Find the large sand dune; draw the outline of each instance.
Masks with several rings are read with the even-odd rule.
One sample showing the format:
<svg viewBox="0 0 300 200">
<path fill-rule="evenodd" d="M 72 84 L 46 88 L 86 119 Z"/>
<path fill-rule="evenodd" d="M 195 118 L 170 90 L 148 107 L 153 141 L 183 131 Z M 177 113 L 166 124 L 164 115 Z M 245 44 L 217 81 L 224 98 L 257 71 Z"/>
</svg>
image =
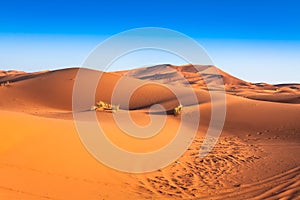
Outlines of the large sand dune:
<svg viewBox="0 0 300 200">
<path fill-rule="evenodd" d="M 191 85 L 196 95 L 196 101 L 185 101 L 183 115 L 191 115 L 200 109 L 201 115 L 200 125 L 195 139 L 190 147 L 177 161 L 158 171 L 144 174 L 135 174 L 123 173 L 109 168 L 94 159 L 83 146 L 77 134 L 72 115 L 72 92 L 78 68 L 33 73 L 0 71 L 0 120 L 1 124 L 0 141 L 0 199 L 297 199 L 300 195 L 300 123 L 300 84 L 288 84 L 274 85 L 261 83 L 257 84 L 244 81 L 230 75 L 212 66 L 197 66 L 204 73 L 199 73 L 192 65 L 181 66 L 160 65 L 154 67 L 144 68 L 127 71 L 103 73 L 96 92 L 95 100 L 111 101 L 114 88 L 121 78 L 130 86 L 145 84 L 131 96 L 129 107 L 123 99 L 118 102 L 122 109 L 130 110 L 131 117 L 137 124 L 144 125 L 150 122 L 149 109 L 153 104 L 161 104 L 168 110 L 179 104 L 175 94 L 163 84 L 176 91 L 184 99 L 189 99 Z M 180 123 L 180 118 L 168 115 L 165 125 L 158 135 L 144 141 L 135 139 L 123 133 L 114 122 L 113 114 L 109 112 L 97 112 L 97 117 L 109 139 L 119 146 L 129 151 L 138 152 L 146 152 L 155 150 L 167 144 L 173 137 Z M 198 153 L 208 127 L 211 115 L 211 98 L 206 86 L 215 80 L 215 74 L 205 73 L 212 67 L 218 71 L 225 84 L 227 107 L 225 124 L 222 134 L 212 152 L 204 158 L 199 158 Z M 89 112 L 91 105 L 86 105 L 83 111 Z"/>
<path fill-rule="evenodd" d="M 294 103 L 300 103 L 300 84 L 283 84 L 273 85 L 265 83 L 252 83 L 244 81 L 233 76 L 213 66 L 197 65 L 194 66 L 190 65 L 181 66 L 165 65 L 158 65 L 158 66 L 147 68 L 142 68 L 134 70 L 128 71 L 122 71 L 117 73 L 144 80 L 149 80 L 164 83 L 177 85 L 178 83 L 190 85 L 190 83 L 193 87 L 198 88 L 207 89 L 206 84 L 214 81 L 216 75 L 211 73 L 210 74 L 208 69 L 212 68 L 216 69 L 220 77 L 223 79 L 226 91 L 229 94 L 240 96 L 252 99 L 260 100 L 277 102 Z M 182 75 L 185 79 L 181 78 Z"/>
</svg>

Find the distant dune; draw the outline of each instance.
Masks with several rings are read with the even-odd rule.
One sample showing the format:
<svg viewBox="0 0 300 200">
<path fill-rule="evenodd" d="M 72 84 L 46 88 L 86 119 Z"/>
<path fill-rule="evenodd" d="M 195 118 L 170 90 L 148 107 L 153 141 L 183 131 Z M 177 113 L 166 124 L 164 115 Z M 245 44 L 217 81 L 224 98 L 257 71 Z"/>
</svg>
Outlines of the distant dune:
<svg viewBox="0 0 300 200">
<path fill-rule="evenodd" d="M 195 88 L 207 89 L 206 84 L 215 80 L 214 74 L 204 72 L 209 68 L 215 68 L 224 82 L 226 92 L 233 95 L 240 96 L 252 99 L 260 100 L 277 102 L 296 103 L 300 103 L 300 84 L 285 84 L 273 85 L 265 83 L 252 83 L 244 81 L 233 76 L 219 69 L 214 66 L 205 66 L 195 65 L 195 67 L 190 65 L 180 66 L 175 66 L 166 64 L 168 65 L 160 65 L 148 68 L 142 68 L 134 70 L 118 72 L 121 74 L 125 74 L 128 76 L 144 80 L 158 81 L 162 83 L 173 84 L 177 84 L 181 82 L 183 84 L 191 84 Z M 187 81 L 183 82 L 183 78 L 180 75 L 184 77 Z"/>
<path fill-rule="evenodd" d="M 274 85 L 263 83 L 250 83 L 235 77 L 213 66 L 189 65 L 177 66 L 167 64 L 131 70 L 103 73 L 96 90 L 95 102 L 100 100 L 110 102 L 117 82 L 121 79 L 126 82 L 123 91 L 128 87 L 145 84 L 134 92 L 127 107 L 125 99 L 118 98 L 121 109 L 130 110 L 131 117 L 139 125 L 149 124 L 149 108 L 155 104 L 162 104 L 167 110 L 179 105 L 177 98 L 167 86 L 177 92 L 183 100 L 183 115 L 190 115 L 200 109 L 201 117 L 197 135 L 191 146 L 178 161 L 161 170 L 139 175 L 124 173 L 108 168 L 94 159 L 86 150 L 81 143 L 72 120 L 72 92 L 78 68 L 30 73 L 15 71 L 0 71 L 0 178 L 0 199 L 297 199 L 300 195 L 300 84 L 284 84 Z M 97 112 L 98 120 L 112 142 L 129 151 L 138 152 L 154 151 L 164 146 L 173 138 L 180 123 L 180 118 L 168 114 L 166 123 L 159 134 L 148 140 L 140 141 L 125 134 L 114 121 L 113 114 L 109 112 Z M 219 92 L 217 87 L 215 91 L 208 91 L 207 85 L 213 82 L 220 77 L 224 83 L 226 94 L 226 118 L 224 128 L 217 144 L 213 150 L 207 157 L 200 159 L 198 154 L 211 118 L 211 99 L 210 92 Z M 190 101 L 190 85 L 196 97 L 196 101 Z M 81 111 L 90 112 L 91 105 L 87 105 Z M 212 68 L 218 71 L 219 75 L 209 73 Z M 93 73 L 101 73 L 96 71 L 88 70 Z"/>
</svg>

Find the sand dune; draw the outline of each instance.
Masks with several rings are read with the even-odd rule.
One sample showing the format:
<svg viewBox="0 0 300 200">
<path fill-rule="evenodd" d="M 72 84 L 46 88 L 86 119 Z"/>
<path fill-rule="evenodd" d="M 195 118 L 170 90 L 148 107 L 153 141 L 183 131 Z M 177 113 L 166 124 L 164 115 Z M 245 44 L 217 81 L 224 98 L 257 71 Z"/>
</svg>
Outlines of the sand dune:
<svg viewBox="0 0 300 200">
<path fill-rule="evenodd" d="M 1 123 L 0 144 L 0 199 L 296 199 L 300 194 L 300 126 L 299 122 L 300 110 L 300 84 L 284 84 L 278 85 L 249 83 L 232 76 L 212 66 L 196 66 L 200 73 L 192 66 L 159 65 L 157 66 L 126 71 L 103 73 L 95 94 L 95 102 L 99 100 L 110 102 L 118 81 L 122 81 L 118 91 L 125 91 L 130 87 L 141 86 L 133 94 L 127 107 L 125 99 L 116 96 L 121 109 L 130 110 L 131 117 L 138 125 L 147 125 L 150 120 L 149 108 L 154 104 L 161 104 L 167 109 L 171 109 L 179 103 L 172 90 L 184 99 L 190 99 L 190 83 L 196 95 L 196 101 L 183 101 L 184 109 L 182 115 L 193 116 L 193 112 L 200 110 L 201 118 L 197 134 L 191 146 L 177 161 L 160 170 L 144 174 L 129 174 L 110 169 L 93 158 L 82 145 L 75 128 L 72 113 L 72 91 L 78 68 L 33 73 L 0 71 L 0 83 L 7 83 L 0 86 L 0 119 Z M 111 112 L 97 112 L 98 120 L 110 140 L 122 148 L 134 152 L 146 152 L 153 151 L 164 146 L 173 138 L 180 123 L 180 118 L 168 115 L 165 125 L 158 134 L 150 139 L 142 141 L 129 136 L 119 129 Z M 225 85 L 227 104 L 226 120 L 222 134 L 212 152 L 204 158 L 199 158 L 198 154 L 211 118 L 211 98 L 207 87 L 208 83 L 214 82 L 216 75 L 208 73 L 211 67 L 217 69 Z M 91 105 L 86 104 L 81 111 L 94 112 L 89 110 Z M 87 73 L 101 73 L 89 69 Z"/>
<path fill-rule="evenodd" d="M 3 83 L 10 81 L 9 85 L 2 87 L 1 96 L 7 97 L 0 100 L 0 106 L 4 104 L 3 109 L 10 107 L 10 109 L 25 109 L 28 107 L 23 104 L 30 104 L 37 107 L 41 106 L 50 109 L 56 109 L 60 110 L 71 111 L 72 107 L 72 91 L 74 82 L 78 68 L 66 69 L 42 73 L 30 74 L 29 75 L 25 74 L 14 76 L 10 76 L 10 75 L 3 77 Z M 125 87 L 120 89 L 124 90 L 131 86 L 140 85 L 142 86 L 133 94 L 129 109 L 147 108 L 156 103 L 169 104 L 166 102 L 171 102 L 177 99 L 170 89 L 161 84 L 124 77 L 123 83 L 127 85 L 120 84 L 119 87 Z M 100 100 L 110 102 L 112 95 L 117 83 L 122 76 L 111 73 L 103 73 L 98 85 L 95 97 L 95 101 Z M 208 102 L 210 98 L 208 92 L 204 91 L 197 91 L 196 93 L 199 98 L 198 102 L 186 102 L 187 106 L 190 103 L 199 103 Z M 177 91 L 180 96 L 189 95 L 190 90 L 184 87 L 180 87 L 168 86 Z M 125 104 L 120 97 L 121 108 Z M 90 73 L 98 73 L 92 70 L 86 70 Z M 85 109 L 90 109 L 91 105 L 87 105 Z M 32 109 L 30 106 L 29 111 Z"/>
<path fill-rule="evenodd" d="M 121 71 L 117 73 L 144 80 L 154 81 L 163 83 L 179 85 L 178 84 L 184 85 L 184 84 L 188 85 L 192 84 L 193 88 L 198 88 L 206 90 L 207 88 L 206 84 L 211 82 L 215 80 L 216 75 L 209 73 L 209 68 L 215 68 L 224 82 L 226 92 L 233 95 L 245 97 L 251 99 L 266 101 L 280 102 L 285 103 L 300 103 L 300 88 L 299 84 L 284 84 L 274 85 L 263 83 L 252 83 L 244 81 L 233 76 L 219 69 L 214 66 L 188 65 L 183 66 L 163 65 L 159 65 L 154 67 L 146 68 L 142 68 L 134 70 L 128 71 Z"/>
</svg>

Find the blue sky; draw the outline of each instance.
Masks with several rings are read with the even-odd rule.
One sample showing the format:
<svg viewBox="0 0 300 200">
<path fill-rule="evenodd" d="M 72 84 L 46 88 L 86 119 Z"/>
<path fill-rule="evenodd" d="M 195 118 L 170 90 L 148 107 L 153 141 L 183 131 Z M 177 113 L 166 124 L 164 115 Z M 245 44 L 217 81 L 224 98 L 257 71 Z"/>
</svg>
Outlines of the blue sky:
<svg viewBox="0 0 300 200">
<path fill-rule="evenodd" d="M 17 1 L 12 0 L 0 3 L 0 69 L 16 69 L 30 71 L 68 67 L 80 65 L 92 49 L 99 43 L 110 36 L 129 29 L 140 27 L 161 27 L 173 29 L 183 33 L 195 39 L 205 48 L 218 67 L 234 75 L 249 81 L 278 83 L 285 82 L 300 82 L 300 53 L 300 4 L 297 0 L 273 1 L 240 1 L 236 0 L 178 1 L 124 1 L 60 1 L 56 0 L 48 1 Z M 144 58 L 132 63 L 129 58 L 123 66 L 127 64 L 129 68 L 159 63 L 171 62 L 175 64 L 180 64 L 179 60 L 171 56 L 163 55 L 160 60 L 143 63 Z M 156 57 L 149 55 L 149 59 Z"/>
</svg>

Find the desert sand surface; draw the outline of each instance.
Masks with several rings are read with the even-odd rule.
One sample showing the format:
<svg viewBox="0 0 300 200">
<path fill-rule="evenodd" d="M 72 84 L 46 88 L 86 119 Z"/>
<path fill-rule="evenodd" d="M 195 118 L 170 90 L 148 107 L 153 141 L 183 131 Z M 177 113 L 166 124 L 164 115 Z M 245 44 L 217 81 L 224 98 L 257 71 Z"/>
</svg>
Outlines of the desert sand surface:
<svg viewBox="0 0 300 200">
<path fill-rule="evenodd" d="M 226 89 L 226 118 L 222 134 L 213 150 L 204 158 L 199 158 L 199 150 L 209 125 L 211 114 L 211 97 L 206 85 L 215 80 L 215 74 L 200 73 L 191 65 L 180 66 L 166 65 L 123 71 L 103 73 L 95 94 L 95 102 L 101 100 L 110 102 L 116 84 L 121 77 L 131 85 L 145 84 L 133 93 L 128 106 L 120 99 L 119 103 L 121 110 L 130 110 L 131 117 L 139 125 L 149 124 L 150 107 L 154 104 L 159 104 L 169 109 L 179 104 L 176 97 L 164 84 L 175 88 L 183 98 L 189 99 L 189 90 L 193 90 L 197 98 L 196 102 L 184 101 L 182 115 L 190 115 L 194 112 L 200 110 L 201 116 L 197 134 L 188 150 L 175 162 L 166 167 L 153 172 L 139 174 L 125 173 L 109 168 L 95 159 L 85 148 L 81 142 L 75 127 L 72 112 L 72 94 L 78 68 L 30 73 L 14 71 L 0 71 L 0 178 L 0 199 L 55 199 L 59 200 L 72 199 L 195 199 L 300 199 L 300 84 L 288 84 L 273 85 L 265 83 L 250 83 L 237 78 L 213 66 L 197 66 L 203 70 L 212 68 L 217 69 Z M 165 125 L 158 134 L 147 140 L 141 141 L 127 135 L 117 127 L 112 112 L 96 112 L 97 117 L 107 136 L 111 141 L 124 149 L 134 152 L 150 152 L 162 147 L 173 138 L 180 123 L 180 118 L 168 114 Z M 95 113 L 88 106 L 82 111 Z"/>
</svg>

